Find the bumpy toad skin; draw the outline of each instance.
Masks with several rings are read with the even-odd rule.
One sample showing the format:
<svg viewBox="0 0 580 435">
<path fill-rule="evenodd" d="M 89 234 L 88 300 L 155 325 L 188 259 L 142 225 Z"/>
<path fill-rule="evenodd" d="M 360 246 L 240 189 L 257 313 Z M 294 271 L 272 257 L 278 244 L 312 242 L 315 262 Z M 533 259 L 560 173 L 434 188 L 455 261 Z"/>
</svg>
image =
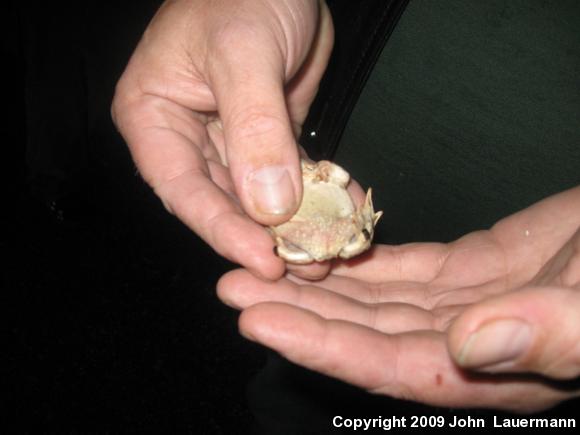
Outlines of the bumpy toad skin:
<svg viewBox="0 0 580 435">
<path fill-rule="evenodd" d="M 302 161 L 302 167 L 304 190 L 301 206 L 295 215 L 286 223 L 270 228 L 276 244 L 275 252 L 288 263 L 303 264 L 332 259 L 337 257 L 350 258 L 361 253 L 369 248 L 374 234 L 374 228 L 382 212 L 374 213 L 370 188 L 368 192 L 364 204 L 357 209 L 346 189 L 350 176 L 343 168 L 328 161 L 313 163 Z"/>
</svg>

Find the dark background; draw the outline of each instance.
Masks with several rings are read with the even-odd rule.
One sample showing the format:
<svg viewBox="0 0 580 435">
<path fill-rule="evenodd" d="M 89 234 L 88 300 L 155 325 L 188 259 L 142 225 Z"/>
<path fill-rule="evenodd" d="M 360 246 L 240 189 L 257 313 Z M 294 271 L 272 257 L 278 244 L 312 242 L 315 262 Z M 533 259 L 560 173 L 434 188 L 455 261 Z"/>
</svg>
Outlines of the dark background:
<svg viewBox="0 0 580 435">
<path fill-rule="evenodd" d="M 0 427 L 1 433 L 33 431 L 63 433 L 146 431 L 229 433 L 251 426 L 252 419 L 244 399 L 247 381 L 264 364 L 264 351 L 242 339 L 237 332 L 237 313 L 222 305 L 215 296 L 215 281 L 232 266 L 223 261 L 183 225 L 167 213 L 147 185 L 137 175 L 127 149 L 110 121 L 109 108 L 116 82 L 142 32 L 161 1 L 67 2 L 56 4 L 12 3 L 3 32 L 3 77 L 5 100 L 1 178 L 4 192 L 0 217 L 0 248 L 3 253 L 0 302 L 5 344 L 2 348 Z"/>
<path fill-rule="evenodd" d="M 0 305 L 6 341 L 1 375 L 3 403 L 0 409 L 0 425 L 6 432 L 111 433 L 123 432 L 246 433 L 259 421 L 264 433 L 282 433 L 283 426 L 303 434 L 308 426 L 326 428 L 333 413 L 358 416 L 433 414 L 478 416 L 478 412 L 443 410 L 367 395 L 358 390 L 296 368 L 237 335 L 237 313 L 221 305 L 215 295 L 215 283 L 222 274 L 234 266 L 221 259 L 163 208 L 158 200 L 137 174 L 126 147 L 110 121 L 109 108 L 116 82 L 140 36 L 160 2 L 149 1 L 64 3 L 53 5 L 10 3 L 2 38 L 5 107 L 1 178 L 4 193 L 0 225 L 0 248 L 3 253 Z M 435 224 L 420 220 L 422 227 L 405 226 L 396 234 L 385 234 L 384 241 L 423 236 L 437 237 Z M 416 195 L 413 203 L 397 210 L 411 216 L 424 211 L 425 195 Z M 341 157 L 360 163 L 365 184 L 376 184 L 372 171 L 365 172 L 356 148 L 349 157 L 347 147 Z M 546 413 L 570 417 L 578 402 L 570 402 Z M 438 237 L 445 240 L 461 229 L 452 221 Z M 404 200 L 404 186 L 411 190 L 414 180 L 396 180 Z M 449 208 L 462 198 L 451 197 Z"/>
</svg>

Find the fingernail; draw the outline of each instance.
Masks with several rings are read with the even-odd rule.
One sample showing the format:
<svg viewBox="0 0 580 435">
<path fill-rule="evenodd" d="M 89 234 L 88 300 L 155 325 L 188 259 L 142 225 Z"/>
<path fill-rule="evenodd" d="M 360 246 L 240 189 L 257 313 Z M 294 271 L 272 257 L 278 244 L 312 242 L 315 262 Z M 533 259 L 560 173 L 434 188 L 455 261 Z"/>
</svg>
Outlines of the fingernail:
<svg viewBox="0 0 580 435">
<path fill-rule="evenodd" d="M 239 330 L 239 331 L 242 336 L 248 340 L 253 342 L 257 342 L 257 340 L 254 335 L 246 330 L 242 329 Z"/>
<path fill-rule="evenodd" d="M 469 336 L 461 350 L 458 359 L 461 366 L 483 370 L 493 371 L 494 369 L 507 368 L 521 355 L 529 348 L 532 340 L 532 331 L 530 325 L 520 320 L 512 319 L 504 319 L 485 324 Z"/>
<path fill-rule="evenodd" d="M 267 166 L 254 171 L 248 176 L 250 193 L 255 206 L 258 211 L 265 214 L 280 215 L 289 213 L 294 208 L 296 199 L 292 182 L 288 170 L 282 166 Z"/>
</svg>

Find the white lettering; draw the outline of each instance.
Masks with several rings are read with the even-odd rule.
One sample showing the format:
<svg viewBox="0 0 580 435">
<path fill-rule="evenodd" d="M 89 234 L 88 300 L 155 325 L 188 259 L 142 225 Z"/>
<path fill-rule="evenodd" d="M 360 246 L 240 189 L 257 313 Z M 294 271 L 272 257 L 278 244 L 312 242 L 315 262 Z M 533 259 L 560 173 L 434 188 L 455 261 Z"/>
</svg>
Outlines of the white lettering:
<svg viewBox="0 0 580 435">
<path fill-rule="evenodd" d="M 498 419 L 497 416 L 493 416 L 494 427 L 499 428 L 533 427 L 543 428 L 544 427 L 569 428 L 576 427 L 576 421 L 573 417 L 568 419 L 562 418 L 554 418 L 550 419 L 544 418 L 508 418 Z"/>
<path fill-rule="evenodd" d="M 393 416 L 386 418 L 380 416 L 377 418 L 346 418 L 342 416 L 334 416 L 332 420 L 332 426 L 339 428 L 343 427 L 346 428 L 351 428 L 354 430 L 360 429 L 364 431 L 374 428 L 381 428 L 384 430 L 390 430 L 393 428 L 397 428 L 406 427 L 406 417 L 401 417 Z M 443 417 L 436 417 L 439 418 L 443 419 Z"/>
<path fill-rule="evenodd" d="M 485 420 L 482 418 L 474 418 L 470 416 L 466 418 L 460 418 L 456 416 L 453 416 L 453 420 L 448 426 L 453 428 L 456 427 L 464 428 L 465 427 L 485 427 Z"/>
</svg>

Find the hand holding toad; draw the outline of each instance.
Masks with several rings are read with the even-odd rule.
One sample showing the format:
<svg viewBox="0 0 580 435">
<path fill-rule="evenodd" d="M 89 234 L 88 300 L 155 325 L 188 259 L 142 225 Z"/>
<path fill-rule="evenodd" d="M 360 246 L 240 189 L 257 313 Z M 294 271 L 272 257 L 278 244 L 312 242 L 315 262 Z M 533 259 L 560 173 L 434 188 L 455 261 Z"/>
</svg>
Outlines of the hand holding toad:
<svg viewBox="0 0 580 435">
<path fill-rule="evenodd" d="M 140 173 L 151 186 L 167 208 L 193 230 L 221 255 L 268 279 L 280 278 L 286 268 L 284 262 L 273 254 L 273 240 L 260 224 L 269 225 L 284 222 L 297 210 L 302 193 L 298 148 L 295 140 L 313 99 L 330 54 L 333 38 L 331 18 L 324 2 L 316 0 L 179 0 L 165 2 L 148 27 L 118 84 L 112 110 L 114 120 L 127 143 Z"/>
</svg>

